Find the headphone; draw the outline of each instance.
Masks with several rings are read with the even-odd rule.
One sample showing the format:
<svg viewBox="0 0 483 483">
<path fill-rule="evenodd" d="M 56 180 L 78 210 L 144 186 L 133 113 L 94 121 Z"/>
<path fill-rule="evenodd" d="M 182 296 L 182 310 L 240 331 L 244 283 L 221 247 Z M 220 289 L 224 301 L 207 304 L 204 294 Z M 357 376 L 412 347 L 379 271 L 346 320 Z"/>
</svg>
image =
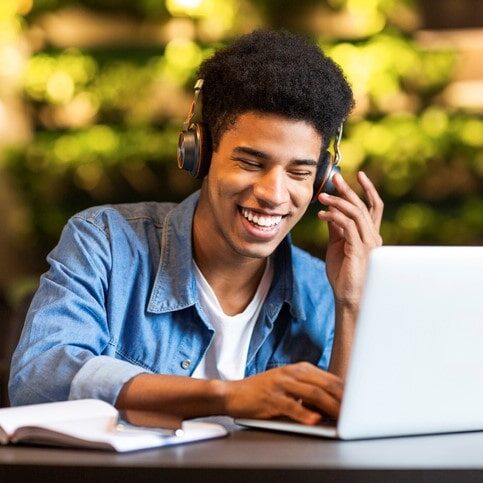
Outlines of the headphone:
<svg viewBox="0 0 483 483">
<path fill-rule="evenodd" d="M 196 107 L 203 83 L 203 79 L 198 79 L 194 88 L 194 97 L 187 117 L 183 124 L 182 130 L 179 135 L 177 154 L 178 167 L 187 171 L 195 178 L 200 179 L 204 177 L 208 172 L 212 156 L 211 139 L 208 128 L 201 122 L 192 122 L 195 112 Z M 319 194 L 323 192 L 331 195 L 337 192 L 332 182 L 333 176 L 340 171 L 339 163 L 341 159 L 341 156 L 339 148 L 343 130 L 343 123 L 337 128 L 334 144 L 334 156 L 327 149 L 322 153 L 317 168 L 313 192 L 312 203 L 316 201 Z"/>
</svg>

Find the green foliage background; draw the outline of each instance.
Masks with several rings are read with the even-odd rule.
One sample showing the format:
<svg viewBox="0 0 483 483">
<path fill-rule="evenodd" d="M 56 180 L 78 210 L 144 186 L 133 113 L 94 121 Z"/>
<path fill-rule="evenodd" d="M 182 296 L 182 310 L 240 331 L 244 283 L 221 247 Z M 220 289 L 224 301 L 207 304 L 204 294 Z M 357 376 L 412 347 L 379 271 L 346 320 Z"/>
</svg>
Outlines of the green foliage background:
<svg viewBox="0 0 483 483">
<path fill-rule="evenodd" d="M 4 167 L 14 181 L 28 207 L 28 225 L 24 233 L 40 260 L 53 247 L 67 218 L 77 211 L 94 204 L 156 200 L 163 201 L 180 200 L 199 186 L 189 176 L 178 171 L 175 160 L 177 134 L 187 109 L 199 63 L 216 48 L 229 42 L 240 33 L 257 26 L 283 27 L 308 33 L 342 66 L 353 86 L 364 101 L 364 110 L 348 121 L 342 146 L 342 169 L 348 179 L 353 181 L 357 170 L 364 169 L 378 186 L 386 205 L 382 231 L 385 244 L 480 244 L 483 239 L 483 202 L 481 196 L 483 169 L 483 120 L 476 114 L 447 108 L 438 96 L 451 79 L 457 55 L 452 49 L 424 50 L 414 41 L 412 30 L 397 23 L 402 14 L 417 16 L 417 3 L 407 0 L 375 0 L 364 2 L 347 0 L 286 2 L 274 0 L 256 0 L 241 2 L 216 0 L 195 2 L 158 1 L 104 0 L 38 0 L 21 20 L 25 32 L 31 30 L 43 15 L 73 6 L 104 15 L 120 16 L 142 24 L 158 25 L 161 29 L 177 18 L 192 26 L 192 38 L 172 38 L 168 41 L 116 42 L 83 48 L 60 48 L 46 42 L 29 57 L 20 89 L 34 127 L 34 134 L 30 142 L 10 148 L 3 155 Z M 303 21 L 314 7 L 321 4 L 334 16 L 354 7 L 362 17 L 362 28 L 352 35 L 345 32 L 323 35 Z M 321 256 L 327 235 L 325 228 L 314 218 L 317 207 L 313 206 L 294 232 L 295 242 Z M 217 19 L 220 33 L 210 36 L 210 22 Z"/>
</svg>

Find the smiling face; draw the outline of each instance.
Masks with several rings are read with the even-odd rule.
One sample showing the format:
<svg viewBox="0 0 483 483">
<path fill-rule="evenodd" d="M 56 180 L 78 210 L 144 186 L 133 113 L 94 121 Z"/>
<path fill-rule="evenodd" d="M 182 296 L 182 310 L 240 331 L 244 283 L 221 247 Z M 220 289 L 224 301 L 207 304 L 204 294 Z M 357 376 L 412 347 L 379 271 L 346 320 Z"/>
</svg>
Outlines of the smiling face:
<svg viewBox="0 0 483 483">
<path fill-rule="evenodd" d="M 204 181 L 194 220 L 194 246 L 202 240 L 210 245 L 213 251 L 221 257 L 235 260 L 240 257 L 264 258 L 270 255 L 305 212 L 312 198 L 315 174 L 322 143 L 321 136 L 312 125 L 304 121 L 288 119 L 277 115 L 249 112 L 239 116 L 232 127 L 222 135 L 217 151 L 213 153 L 209 172 Z"/>
</svg>

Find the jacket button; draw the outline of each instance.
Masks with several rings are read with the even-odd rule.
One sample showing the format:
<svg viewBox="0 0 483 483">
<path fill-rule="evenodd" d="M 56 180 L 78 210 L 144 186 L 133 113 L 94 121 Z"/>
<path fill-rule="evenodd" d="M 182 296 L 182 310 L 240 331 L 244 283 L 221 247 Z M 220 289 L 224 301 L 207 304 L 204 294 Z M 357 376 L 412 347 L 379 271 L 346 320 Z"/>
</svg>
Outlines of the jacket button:
<svg viewBox="0 0 483 483">
<path fill-rule="evenodd" d="M 187 359 L 186 359 L 182 361 L 181 364 L 182 369 L 188 369 L 191 365 L 191 360 Z"/>
</svg>

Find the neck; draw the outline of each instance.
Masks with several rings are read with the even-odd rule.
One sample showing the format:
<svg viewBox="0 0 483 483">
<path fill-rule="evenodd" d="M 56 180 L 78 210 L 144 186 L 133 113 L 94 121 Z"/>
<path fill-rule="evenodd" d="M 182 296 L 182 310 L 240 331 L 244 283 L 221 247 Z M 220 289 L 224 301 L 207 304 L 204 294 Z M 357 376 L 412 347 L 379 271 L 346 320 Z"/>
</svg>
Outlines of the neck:
<svg viewBox="0 0 483 483">
<path fill-rule="evenodd" d="M 234 315 L 243 311 L 248 305 L 255 294 L 263 274 L 266 264 L 266 258 L 255 258 L 245 257 L 236 253 L 224 244 L 215 242 L 213 232 L 205 227 L 201 231 L 199 221 L 201 214 L 196 211 L 193 221 L 193 257 L 200 270 L 215 293 L 222 308 L 227 315 Z"/>
</svg>

